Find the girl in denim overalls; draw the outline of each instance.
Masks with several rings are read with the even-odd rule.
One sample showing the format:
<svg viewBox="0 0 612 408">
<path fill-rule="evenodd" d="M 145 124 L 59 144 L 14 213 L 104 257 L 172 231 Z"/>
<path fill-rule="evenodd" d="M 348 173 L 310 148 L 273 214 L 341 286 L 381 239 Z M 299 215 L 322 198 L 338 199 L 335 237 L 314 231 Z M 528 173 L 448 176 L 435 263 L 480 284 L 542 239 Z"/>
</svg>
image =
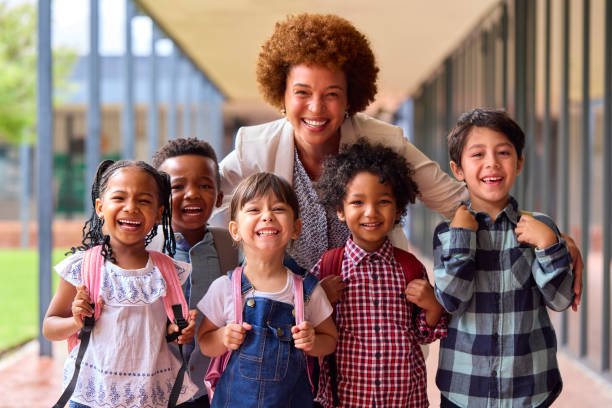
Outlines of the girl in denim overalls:
<svg viewBox="0 0 612 408">
<path fill-rule="evenodd" d="M 312 390 L 308 375 L 305 353 L 314 356 L 323 356 L 334 351 L 338 334 L 331 318 L 332 309 L 322 289 L 307 276 L 304 280 L 305 305 L 303 322 L 295 326 L 294 305 L 294 276 L 282 263 L 287 244 L 298 237 L 301 227 L 297 198 L 290 185 L 282 179 L 270 173 L 258 173 L 242 181 L 235 191 L 230 206 L 231 219 L 228 230 L 235 241 L 241 243 L 245 258 L 242 281 L 243 324 L 235 323 L 231 276 L 223 276 L 214 281 L 198 306 L 205 316 L 198 332 L 198 340 L 203 353 L 212 357 L 221 355 L 228 350 L 235 350 L 215 389 L 211 407 L 311 407 L 313 403 Z"/>
</svg>

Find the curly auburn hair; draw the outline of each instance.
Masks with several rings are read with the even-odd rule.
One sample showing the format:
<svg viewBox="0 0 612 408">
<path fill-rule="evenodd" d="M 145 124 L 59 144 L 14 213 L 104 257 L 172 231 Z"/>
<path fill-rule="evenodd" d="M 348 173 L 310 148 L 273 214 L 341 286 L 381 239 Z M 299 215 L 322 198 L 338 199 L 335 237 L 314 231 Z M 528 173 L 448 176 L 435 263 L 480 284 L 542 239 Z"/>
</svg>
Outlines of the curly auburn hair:
<svg viewBox="0 0 612 408">
<path fill-rule="evenodd" d="M 324 66 L 331 69 L 338 69 L 344 72 L 347 82 L 348 111 L 349 115 L 362 111 L 373 101 L 377 92 L 376 80 L 379 69 L 367 38 L 361 33 L 347 20 L 335 15 L 302 14 L 295 16 L 288 16 L 286 21 L 277 23 L 271 36 L 263 45 L 257 61 L 256 74 L 260 90 L 264 99 L 273 106 L 279 109 L 283 108 L 284 95 L 286 87 L 286 79 L 292 67 L 300 64 Z"/>
<path fill-rule="evenodd" d="M 171 139 L 158 150 L 153 156 L 152 161 L 153 166 L 158 170 L 165 160 L 174 157 L 185 155 L 199 155 L 213 160 L 215 164 L 215 176 L 217 184 L 217 188 L 220 188 L 220 178 L 218 162 L 216 154 L 214 150 L 210 144 L 196 138 L 179 138 L 177 139 Z"/>
<path fill-rule="evenodd" d="M 405 158 L 388 147 L 380 144 L 371 145 L 362 138 L 355 144 L 351 146 L 343 146 L 340 153 L 329 157 L 324 163 L 322 174 L 315 185 L 319 198 L 319 202 L 328 209 L 334 211 L 342 207 L 346 192 L 346 187 L 356 175 L 362 172 L 367 172 L 377 175 L 381 184 L 387 183 L 390 185 L 397 204 L 397 208 L 403 217 L 406 212 L 408 203 L 414 203 L 416 198 L 419 193 L 417 185 L 412 178 L 414 171 L 412 167 Z"/>
</svg>

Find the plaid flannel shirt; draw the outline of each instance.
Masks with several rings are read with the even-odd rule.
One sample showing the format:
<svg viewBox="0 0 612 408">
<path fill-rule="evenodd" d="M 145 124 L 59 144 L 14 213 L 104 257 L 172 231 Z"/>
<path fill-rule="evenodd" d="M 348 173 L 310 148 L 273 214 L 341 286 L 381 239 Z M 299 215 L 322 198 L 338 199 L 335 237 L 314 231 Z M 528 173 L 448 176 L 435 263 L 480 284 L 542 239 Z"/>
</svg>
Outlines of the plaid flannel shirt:
<svg viewBox="0 0 612 408">
<path fill-rule="evenodd" d="M 444 399 L 451 402 L 445 406 L 480 407 L 547 406 L 560 394 L 562 383 L 556 360 L 556 337 L 546 306 L 558 312 L 569 307 L 573 299 L 573 275 L 571 269 L 571 259 L 566 244 L 552 220 L 544 214 L 533 213 L 534 217 L 554 230 L 558 237 L 558 243 L 540 250 L 518 242 L 514 229 L 521 215 L 516 201 L 510 197 L 510 202 L 493 223 L 487 213 L 476 213 L 468 207 L 479 223 L 478 231 L 450 227 L 448 220 L 439 224 L 434 233 L 434 272 L 436 297 L 448 312 L 452 314 L 447 337 L 441 341 L 438 371 L 436 381 Z"/>
<path fill-rule="evenodd" d="M 392 407 L 427 407 L 426 369 L 422 352 L 419 344 L 426 344 L 446 335 L 447 317 L 445 313 L 434 329 L 426 325 L 425 312 L 406 300 L 404 293 L 407 284 L 401 267 L 394 257 L 393 247 L 388 239 L 377 251 L 369 253 L 357 246 L 350 237 L 345 244 L 341 276 L 346 285 L 343 294 L 336 307 L 336 323 L 339 335 L 336 351 L 338 392 L 341 406 L 358 408 L 375 406 L 379 408 Z M 332 407 L 332 398 L 328 364 L 326 358 L 322 364 L 317 400 L 325 407 Z M 320 262 L 313 267 L 312 272 L 319 277 Z M 427 276 L 422 266 L 425 280 Z"/>
</svg>

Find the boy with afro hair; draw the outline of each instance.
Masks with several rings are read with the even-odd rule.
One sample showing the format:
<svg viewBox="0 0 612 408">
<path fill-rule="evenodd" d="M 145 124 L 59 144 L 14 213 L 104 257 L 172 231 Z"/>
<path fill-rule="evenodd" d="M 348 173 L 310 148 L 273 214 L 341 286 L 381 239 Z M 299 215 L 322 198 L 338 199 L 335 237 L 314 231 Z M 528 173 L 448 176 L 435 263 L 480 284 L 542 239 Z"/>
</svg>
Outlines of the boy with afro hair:
<svg viewBox="0 0 612 408">
<path fill-rule="evenodd" d="M 325 162 L 323 173 L 317 185 L 321 203 L 328 208 L 336 210 L 338 218 L 347 224 L 350 233 L 342 252 L 339 270 L 329 270 L 326 258 L 334 250 L 327 252 L 311 271 L 316 276 L 322 278 L 322 285 L 336 309 L 336 323 L 339 335 L 335 356 L 322 362 L 317 401 L 327 408 L 339 404 L 343 407 L 424 407 L 428 405 L 424 357 L 420 345 L 429 343 L 446 335 L 446 318 L 427 279 L 425 268 L 413 255 L 392 246 L 387 235 L 399 221 L 409 203 L 413 203 L 418 193 L 416 185 L 411 178 L 412 169 L 405 159 L 388 147 L 372 145 L 362 140 Z"/>
</svg>

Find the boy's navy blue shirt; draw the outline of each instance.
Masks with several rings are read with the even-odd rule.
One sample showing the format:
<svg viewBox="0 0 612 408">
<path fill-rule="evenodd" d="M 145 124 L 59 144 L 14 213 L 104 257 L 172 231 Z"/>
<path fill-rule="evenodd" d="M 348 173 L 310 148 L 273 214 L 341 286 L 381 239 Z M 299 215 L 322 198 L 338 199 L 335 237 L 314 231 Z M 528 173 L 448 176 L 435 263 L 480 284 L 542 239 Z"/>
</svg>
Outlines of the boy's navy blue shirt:
<svg viewBox="0 0 612 408">
<path fill-rule="evenodd" d="M 562 383 L 556 360 L 556 337 L 546 306 L 558 311 L 568 308 L 573 300 L 573 277 L 569 252 L 555 225 L 547 215 L 536 213 L 532 215 L 552 228 L 559 238 L 556 244 L 540 250 L 518 242 L 514 230 L 521 215 L 516 201 L 511 197 L 508 204 L 493 222 L 487 213 L 473 211 L 468 202 L 468 209 L 478 221 L 478 231 L 450 227 L 450 220 L 440 223 L 434 233 L 434 261 L 435 293 L 438 300 L 452 316 L 447 337 L 441 341 L 438 371 L 436 381 L 444 400 L 463 407 L 484 407 L 547 406 L 560 394 Z"/>
</svg>

